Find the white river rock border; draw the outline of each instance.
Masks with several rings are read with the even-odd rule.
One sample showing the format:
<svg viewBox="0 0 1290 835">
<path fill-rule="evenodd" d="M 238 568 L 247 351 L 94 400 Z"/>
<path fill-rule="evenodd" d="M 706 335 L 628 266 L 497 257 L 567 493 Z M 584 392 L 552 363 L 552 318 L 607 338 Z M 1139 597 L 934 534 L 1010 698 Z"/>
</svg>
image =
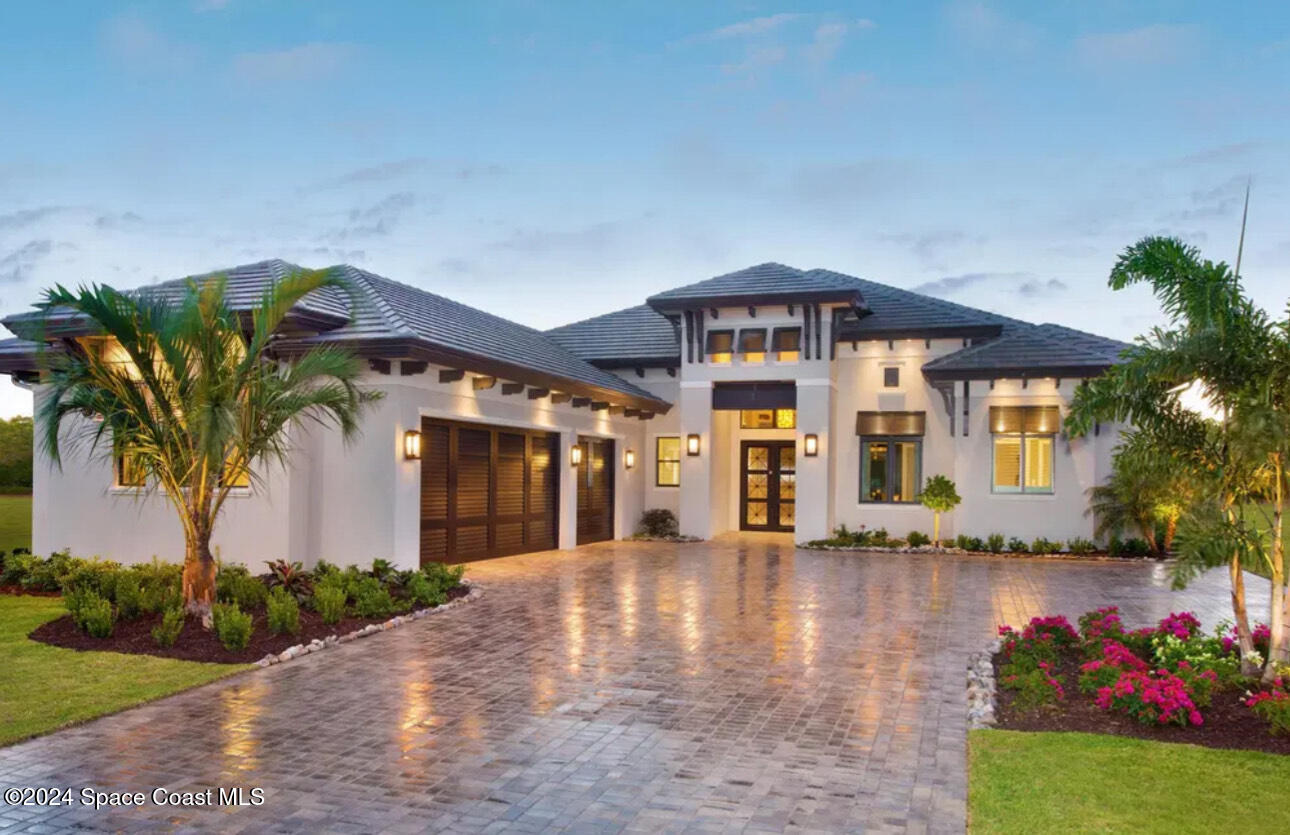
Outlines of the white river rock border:
<svg viewBox="0 0 1290 835">
<path fill-rule="evenodd" d="M 262 668 L 287 662 L 320 651 L 396 628 L 410 622 L 451 610 L 479 599 L 484 593 L 483 586 L 464 578 L 460 583 L 470 589 L 467 595 L 432 608 L 418 609 L 403 615 L 396 616 L 382 623 L 373 623 L 344 635 L 331 635 L 323 639 L 314 639 L 310 643 L 294 645 L 279 653 L 267 655 L 254 664 Z"/>
<path fill-rule="evenodd" d="M 993 665 L 993 659 L 1002 646 L 1002 639 L 995 639 L 985 650 L 971 655 L 967 667 L 967 713 L 969 730 L 995 727 L 997 720 L 995 715 L 996 693 L 996 683 Z"/>
</svg>

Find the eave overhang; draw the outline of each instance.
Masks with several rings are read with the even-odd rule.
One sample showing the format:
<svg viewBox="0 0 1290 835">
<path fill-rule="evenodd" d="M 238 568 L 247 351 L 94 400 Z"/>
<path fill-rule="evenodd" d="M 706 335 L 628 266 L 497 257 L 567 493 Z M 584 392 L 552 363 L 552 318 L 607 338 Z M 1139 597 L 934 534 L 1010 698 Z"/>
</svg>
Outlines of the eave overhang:
<svg viewBox="0 0 1290 835">
<path fill-rule="evenodd" d="M 707 308 L 755 307 L 773 305 L 804 304 L 837 304 L 846 305 L 862 312 L 869 312 L 859 290 L 841 290 L 789 290 L 748 294 L 720 294 L 677 297 L 651 297 L 646 300 L 647 304 L 660 313 L 666 315 Z"/>
<path fill-rule="evenodd" d="M 408 359 L 451 368 L 459 368 L 475 374 L 520 382 L 539 388 L 546 388 L 657 414 L 666 414 L 673 404 L 660 399 L 638 395 L 525 367 L 517 364 L 485 357 L 435 344 L 412 337 L 367 339 L 285 339 L 273 342 L 274 353 L 287 358 L 300 355 L 319 345 L 333 345 L 346 347 L 362 357 L 380 359 Z"/>
<path fill-rule="evenodd" d="M 1068 379 L 1095 378 L 1106 372 L 1113 365 L 1108 363 L 1103 365 L 1052 365 L 1002 366 L 985 368 L 951 369 L 922 368 L 923 375 L 929 382 L 945 381 L 1055 378 Z"/>
</svg>

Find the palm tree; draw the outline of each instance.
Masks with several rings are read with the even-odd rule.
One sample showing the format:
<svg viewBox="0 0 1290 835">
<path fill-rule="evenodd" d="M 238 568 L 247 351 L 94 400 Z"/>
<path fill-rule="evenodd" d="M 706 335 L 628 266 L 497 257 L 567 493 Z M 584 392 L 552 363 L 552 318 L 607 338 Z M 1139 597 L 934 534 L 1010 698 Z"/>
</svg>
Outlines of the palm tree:
<svg viewBox="0 0 1290 835">
<path fill-rule="evenodd" d="M 1168 328 L 1156 328 L 1124 352 L 1123 362 L 1080 388 L 1067 418 L 1067 430 L 1076 436 L 1087 433 L 1097 421 L 1113 420 L 1133 424 L 1202 476 L 1202 504 L 1213 507 L 1226 533 L 1207 539 L 1187 537 L 1177 582 L 1184 582 L 1188 572 L 1213 562 L 1216 552 L 1204 542 L 1224 542 L 1233 546 L 1226 552 L 1234 615 L 1243 658 L 1253 650 L 1246 603 L 1243 563 L 1250 555 L 1241 526 L 1241 506 L 1253 493 L 1251 458 L 1233 446 L 1240 408 L 1249 396 L 1252 383 L 1268 378 L 1270 329 L 1266 315 L 1245 295 L 1238 275 L 1228 265 L 1201 259 L 1199 251 L 1173 238 L 1147 237 L 1125 250 L 1112 270 L 1108 285 L 1117 290 L 1141 283 L 1149 284 L 1170 321 Z M 1215 423 L 1191 411 L 1180 402 L 1180 391 L 1197 381 L 1221 419 Z M 1256 672 L 1248 660 L 1243 661 L 1247 675 Z"/>
<path fill-rule="evenodd" d="M 216 566 L 210 546 L 213 528 L 234 483 L 260 480 L 260 463 L 286 461 L 288 428 L 310 421 L 336 426 L 347 441 L 356 435 L 363 406 L 376 396 L 356 385 L 362 369 L 355 355 L 336 347 L 317 347 L 287 363 L 273 354 L 274 334 L 290 309 L 308 294 L 327 286 L 345 287 L 341 279 L 324 271 L 301 271 L 284 278 L 268 289 L 246 319 L 228 306 L 223 277 L 189 282 L 181 301 L 153 292 L 122 293 L 103 285 L 47 291 L 41 308 L 68 310 L 92 322 L 98 334 L 67 343 L 68 351 L 48 354 L 47 390 L 39 407 L 37 423 L 45 452 L 61 467 L 64 444 L 79 441 L 145 472 L 150 490 L 161 489 L 180 517 L 186 544 L 182 586 L 186 607 L 207 622 L 215 591 Z"/>
<path fill-rule="evenodd" d="M 1147 431 L 1132 430 L 1125 433 L 1114 454 L 1111 477 L 1103 484 L 1088 489 L 1089 507 L 1085 514 L 1094 516 L 1096 536 L 1101 537 L 1127 530 L 1138 530 L 1156 557 L 1163 557 L 1171 550 L 1179 520 L 1193 499 L 1194 475 L 1183 460 L 1155 441 Z M 1162 536 L 1156 533 L 1163 528 Z"/>
</svg>

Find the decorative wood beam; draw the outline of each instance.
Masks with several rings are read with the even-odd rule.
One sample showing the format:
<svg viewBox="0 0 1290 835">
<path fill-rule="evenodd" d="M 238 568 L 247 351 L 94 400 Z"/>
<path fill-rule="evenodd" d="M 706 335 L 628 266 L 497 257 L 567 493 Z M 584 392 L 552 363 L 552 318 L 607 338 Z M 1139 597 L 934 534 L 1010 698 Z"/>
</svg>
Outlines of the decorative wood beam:
<svg viewBox="0 0 1290 835">
<path fill-rule="evenodd" d="M 677 376 L 677 369 L 674 367 L 669 367 L 667 370 L 668 376 L 673 378 Z"/>
<path fill-rule="evenodd" d="M 368 360 L 370 369 L 384 375 L 391 374 L 391 361 L 384 359 L 373 358 Z"/>
<path fill-rule="evenodd" d="M 791 303 L 787 305 L 787 312 L 790 317 L 795 315 L 795 305 Z"/>
<path fill-rule="evenodd" d="M 610 403 L 603 401 L 592 401 L 590 405 L 593 411 L 603 411 L 610 408 Z"/>
<path fill-rule="evenodd" d="M 951 438 L 955 436 L 955 387 L 953 381 L 932 381 L 931 386 L 940 393 L 943 403 L 945 409 L 949 418 L 949 426 Z"/>
<path fill-rule="evenodd" d="M 555 392 L 550 395 L 552 404 L 560 404 L 567 403 L 572 399 L 572 395 L 568 393 Z"/>
<path fill-rule="evenodd" d="M 590 406 L 592 402 L 590 397 L 572 397 L 572 406 L 575 408 L 581 408 Z"/>
<path fill-rule="evenodd" d="M 638 417 L 640 420 L 645 421 L 653 418 L 655 413 L 648 411 L 643 410 L 639 413 Z"/>
<path fill-rule="evenodd" d="M 963 384 L 963 422 L 962 433 L 965 438 L 969 433 L 969 427 L 970 417 L 969 413 L 970 403 L 970 381 L 964 379 Z"/>
<path fill-rule="evenodd" d="M 888 345 L 889 351 L 893 351 L 894 349 L 894 340 L 890 339 L 888 341 Z"/>
<path fill-rule="evenodd" d="M 463 379 L 465 375 L 465 371 L 461 369 L 444 369 L 439 371 L 438 377 L 440 383 L 450 383 L 459 381 Z"/>
<path fill-rule="evenodd" d="M 757 313 L 756 311 L 756 307 L 752 305 L 748 305 L 748 313 L 750 318 L 756 318 Z"/>
<path fill-rule="evenodd" d="M 550 395 L 550 390 L 546 388 L 530 388 L 527 395 L 529 400 L 536 400 L 541 399 Z"/>
<path fill-rule="evenodd" d="M 642 410 L 634 408 L 625 408 L 622 413 L 624 417 L 638 417 L 641 411 Z"/>
<path fill-rule="evenodd" d="M 525 385 L 522 383 L 514 383 L 508 382 L 501 385 L 501 393 L 504 395 L 510 395 L 517 394 L 525 390 Z"/>
<path fill-rule="evenodd" d="M 714 320 L 719 318 L 718 308 L 712 307 L 709 311 L 711 316 Z"/>
<path fill-rule="evenodd" d="M 428 363 L 424 361 L 404 360 L 400 362 L 400 372 L 402 376 L 410 376 L 422 374 L 426 371 Z"/>
<path fill-rule="evenodd" d="M 625 410 L 623 406 L 619 405 L 609 405 L 608 411 L 610 415 L 623 415 Z"/>
<path fill-rule="evenodd" d="M 645 375 L 645 370 L 642 366 L 638 366 L 634 369 L 636 374 L 639 378 L 643 378 Z"/>
<path fill-rule="evenodd" d="M 496 377 L 490 376 L 476 376 L 472 378 L 473 389 L 477 391 L 491 389 L 496 385 L 497 381 Z"/>
</svg>

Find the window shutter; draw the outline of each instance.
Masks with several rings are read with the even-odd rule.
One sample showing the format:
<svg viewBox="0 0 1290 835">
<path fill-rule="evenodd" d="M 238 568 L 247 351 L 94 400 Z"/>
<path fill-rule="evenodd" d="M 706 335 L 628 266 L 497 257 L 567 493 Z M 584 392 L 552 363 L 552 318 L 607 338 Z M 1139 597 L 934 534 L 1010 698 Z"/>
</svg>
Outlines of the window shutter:
<svg viewBox="0 0 1290 835">
<path fill-rule="evenodd" d="M 712 354 L 733 353 L 733 331 L 729 330 L 712 330 L 707 333 L 706 338 L 706 354 Z"/>
<path fill-rule="evenodd" d="M 801 340 L 801 329 L 796 327 L 790 328 L 775 328 L 773 332 L 773 350 L 778 352 L 789 351 L 799 351 Z"/>
<path fill-rule="evenodd" d="M 766 329 L 760 328 L 758 329 L 741 329 L 739 335 L 739 347 L 740 353 L 761 353 L 766 351 Z"/>
</svg>

